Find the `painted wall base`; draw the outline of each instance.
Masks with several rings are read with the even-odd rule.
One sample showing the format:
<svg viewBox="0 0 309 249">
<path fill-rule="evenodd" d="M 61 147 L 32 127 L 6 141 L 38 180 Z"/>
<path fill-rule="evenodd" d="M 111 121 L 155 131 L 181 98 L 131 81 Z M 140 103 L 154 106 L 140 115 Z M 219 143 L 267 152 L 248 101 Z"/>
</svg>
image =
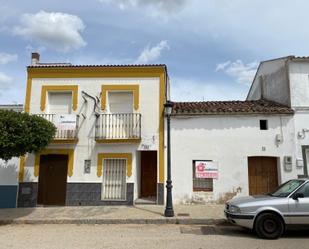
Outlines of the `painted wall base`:
<svg viewBox="0 0 309 249">
<path fill-rule="evenodd" d="M 66 200 L 66 206 L 88 206 L 111 205 L 133 205 L 134 183 L 127 183 L 127 187 L 126 200 L 122 201 L 101 201 L 101 195 L 102 183 L 67 183 Z M 19 183 L 18 203 L 18 207 L 33 207 L 37 206 L 38 184 L 30 182 L 28 183 Z M 15 198 L 16 201 L 16 195 Z"/>
<path fill-rule="evenodd" d="M 162 183 L 157 183 L 157 192 L 158 190 L 157 197 L 157 204 L 160 205 L 164 205 L 164 184 Z"/>
<path fill-rule="evenodd" d="M 19 183 L 18 199 L 17 203 L 18 203 L 17 207 L 34 207 L 38 204 L 37 203 L 38 183 L 30 182 L 27 182 L 23 183 Z"/>
<path fill-rule="evenodd" d="M 133 205 L 134 183 L 127 183 L 127 187 L 126 200 L 122 201 L 101 201 L 101 195 L 102 183 L 68 183 L 67 185 L 66 206 L 87 206 L 110 205 Z"/>
<path fill-rule="evenodd" d="M 0 185 L 0 208 L 15 208 L 16 206 L 17 187 L 16 185 Z"/>
</svg>

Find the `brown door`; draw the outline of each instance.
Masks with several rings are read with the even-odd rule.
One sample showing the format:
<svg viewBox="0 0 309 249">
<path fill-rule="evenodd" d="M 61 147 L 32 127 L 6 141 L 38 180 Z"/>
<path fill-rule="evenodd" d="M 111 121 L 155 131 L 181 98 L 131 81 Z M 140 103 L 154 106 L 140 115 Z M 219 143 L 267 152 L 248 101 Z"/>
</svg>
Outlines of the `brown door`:
<svg viewBox="0 0 309 249">
<path fill-rule="evenodd" d="M 51 154 L 49 155 L 42 155 L 40 158 L 39 181 L 38 186 L 38 204 L 43 205 L 65 205 L 66 193 L 67 174 L 68 166 L 68 155 L 61 155 Z"/>
<path fill-rule="evenodd" d="M 142 151 L 141 154 L 141 197 L 155 197 L 156 195 L 157 181 L 157 152 L 155 151 Z"/>
<path fill-rule="evenodd" d="M 278 185 L 277 159 L 278 158 L 272 157 L 248 157 L 248 164 L 249 186 L 249 195 L 255 195 L 268 193 L 275 189 Z"/>
</svg>

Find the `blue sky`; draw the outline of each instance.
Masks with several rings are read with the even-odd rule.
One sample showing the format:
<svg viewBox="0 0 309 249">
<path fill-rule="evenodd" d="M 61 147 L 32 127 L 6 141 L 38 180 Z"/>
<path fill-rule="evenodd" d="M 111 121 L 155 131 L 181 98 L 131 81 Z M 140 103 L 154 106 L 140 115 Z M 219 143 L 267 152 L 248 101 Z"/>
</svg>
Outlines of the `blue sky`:
<svg viewBox="0 0 309 249">
<path fill-rule="evenodd" d="M 303 56 L 309 55 L 308 1 L 298 0 L 192 0 L 90 0 L 86 2 L 81 0 L 51 1 L 36 0 L 20 1 L 15 0 L 6 1 L 0 0 L 0 103 L 23 103 L 26 81 L 26 67 L 30 62 L 30 52 L 40 51 L 42 62 L 70 62 L 74 64 L 122 64 L 145 63 L 167 63 L 171 84 L 172 100 L 187 101 L 245 99 L 252 78 L 260 61 L 293 54 Z"/>
</svg>

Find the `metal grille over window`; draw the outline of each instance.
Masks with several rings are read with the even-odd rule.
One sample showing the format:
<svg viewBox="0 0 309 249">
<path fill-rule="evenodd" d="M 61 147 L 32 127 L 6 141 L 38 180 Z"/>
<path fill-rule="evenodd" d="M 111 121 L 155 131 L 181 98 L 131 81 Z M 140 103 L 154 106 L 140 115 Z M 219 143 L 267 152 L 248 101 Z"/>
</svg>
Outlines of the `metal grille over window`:
<svg viewBox="0 0 309 249">
<path fill-rule="evenodd" d="M 195 164 L 196 160 L 193 160 L 193 191 L 213 191 L 213 179 L 209 178 L 197 178 L 196 175 L 196 169 Z"/>
<path fill-rule="evenodd" d="M 104 159 L 103 166 L 103 174 L 102 195 L 102 199 L 105 200 L 125 200 L 126 188 L 126 166 L 127 164 L 126 159 Z"/>
</svg>

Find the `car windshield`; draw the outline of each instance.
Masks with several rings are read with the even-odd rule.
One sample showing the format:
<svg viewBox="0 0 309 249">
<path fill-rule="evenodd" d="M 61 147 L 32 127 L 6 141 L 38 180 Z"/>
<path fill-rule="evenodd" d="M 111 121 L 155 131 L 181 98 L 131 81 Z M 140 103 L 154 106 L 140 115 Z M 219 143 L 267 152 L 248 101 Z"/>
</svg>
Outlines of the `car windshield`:
<svg viewBox="0 0 309 249">
<path fill-rule="evenodd" d="M 288 196 L 301 185 L 304 183 L 304 180 L 291 180 L 287 182 L 278 187 L 276 190 L 268 194 L 271 196 L 278 197 L 286 197 Z"/>
</svg>

